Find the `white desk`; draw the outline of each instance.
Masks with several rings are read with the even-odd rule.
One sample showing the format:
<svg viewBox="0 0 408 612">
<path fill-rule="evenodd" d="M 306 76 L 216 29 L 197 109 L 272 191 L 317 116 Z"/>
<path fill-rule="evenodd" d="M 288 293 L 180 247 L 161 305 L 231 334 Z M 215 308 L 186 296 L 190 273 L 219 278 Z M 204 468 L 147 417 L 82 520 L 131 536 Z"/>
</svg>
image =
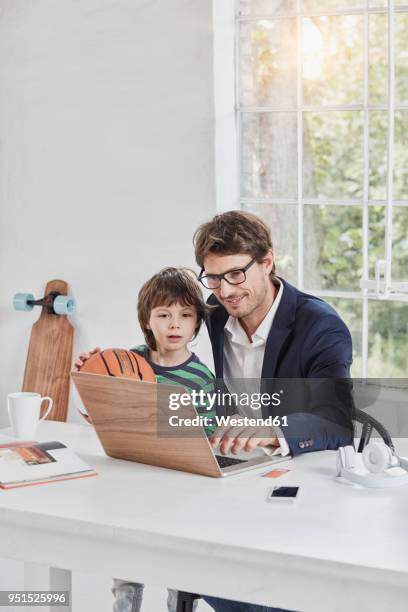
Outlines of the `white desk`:
<svg viewBox="0 0 408 612">
<path fill-rule="evenodd" d="M 261 479 L 259 470 L 225 479 L 212 479 L 108 458 L 104 455 L 92 429 L 86 426 L 47 422 L 41 427 L 40 440 L 60 440 L 82 455 L 100 474 L 94 478 L 0 492 L 0 536 L 2 557 L 72 570 L 97 572 L 156 585 L 307 612 L 406 611 L 408 598 L 408 487 L 392 490 L 367 490 L 334 480 L 335 453 L 329 451 L 304 455 L 289 463 L 281 464 L 292 468 L 291 473 L 277 480 Z M 264 503 L 267 487 L 277 484 L 300 484 L 303 494 L 296 505 Z"/>
</svg>

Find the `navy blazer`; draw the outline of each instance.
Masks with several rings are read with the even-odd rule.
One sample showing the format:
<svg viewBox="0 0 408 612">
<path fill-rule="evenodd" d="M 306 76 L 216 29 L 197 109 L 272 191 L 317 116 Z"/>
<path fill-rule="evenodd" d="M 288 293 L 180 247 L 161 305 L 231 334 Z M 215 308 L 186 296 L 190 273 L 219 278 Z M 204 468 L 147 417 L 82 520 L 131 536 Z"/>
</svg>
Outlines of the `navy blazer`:
<svg viewBox="0 0 408 612">
<path fill-rule="evenodd" d="M 262 392 L 278 388 L 276 379 L 302 379 L 285 386 L 285 391 L 290 388 L 291 396 L 287 396 L 284 410 L 287 417 L 287 427 L 280 427 L 293 455 L 318 450 L 333 449 L 353 443 L 353 403 L 351 393 L 350 368 L 352 361 L 352 342 L 349 330 L 334 309 L 323 300 L 300 291 L 282 279 L 283 293 L 266 343 L 262 371 Z M 217 307 L 212 309 L 206 321 L 213 351 L 216 378 L 223 379 L 223 366 L 224 328 L 229 316 L 224 307 L 211 295 L 207 303 Z M 263 416 L 276 415 L 276 411 L 269 408 L 262 410 Z M 279 387 L 284 383 L 280 380 Z"/>
</svg>

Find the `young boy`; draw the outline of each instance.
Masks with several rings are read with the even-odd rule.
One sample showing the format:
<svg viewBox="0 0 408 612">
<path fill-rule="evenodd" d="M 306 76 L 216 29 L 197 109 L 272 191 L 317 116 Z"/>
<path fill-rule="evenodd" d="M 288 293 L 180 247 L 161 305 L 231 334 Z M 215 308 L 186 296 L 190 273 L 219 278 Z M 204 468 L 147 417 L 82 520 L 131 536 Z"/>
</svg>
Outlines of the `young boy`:
<svg viewBox="0 0 408 612">
<path fill-rule="evenodd" d="M 165 268 L 154 276 L 143 285 L 138 297 L 138 319 L 147 344 L 131 349 L 143 356 L 153 369 L 158 383 L 172 383 L 183 387 L 190 391 L 203 389 L 207 394 L 214 391 L 214 376 L 206 365 L 202 363 L 196 355 L 189 350 L 188 344 L 198 333 L 208 308 L 203 300 L 200 286 L 185 268 Z M 198 414 L 204 414 L 208 419 L 208 423 L 215 415 L 215 411 L 208 410 L 206 405 L 196 406 Z M 209 436 L 216 426 L 209 426 L 206 430 Z"/>
<path fill-rule="evenodd" d="M 207 309 L 199 285 L 186 269 L 168 267 L 156 274 L 143 285 L 138 297 L 138 318 L 146 343 L 131 349 L 143 356 L 153 369 L 158 383 L 176 384 L 190 391 L 203 389 L 207 393 L 214 392 L 214 377 L 211 372 L 188 347 L 188 343 L 195 338 L 199 331 Z M 114 586 L 112 590 L 115 596 L 114 612 L 137 612 L 141 609 L 143 588 L 143 584 L 114 579 Z M 170 612 L 175 612 L 177 603 L 177 592 L 169 589 L 167 605 Z M 81 353 L 74 365 L 78 370 L 90 355 L 101 350 L 97 348 L 89 353 Z M 209 422 L 215 415 L 215 411 L 209 411 L 205 405 L 196 407 L 198 413 L 206 416 Z M 206 427 L 207 436 L 213 432 L 215 425 Z"/>
</svg>

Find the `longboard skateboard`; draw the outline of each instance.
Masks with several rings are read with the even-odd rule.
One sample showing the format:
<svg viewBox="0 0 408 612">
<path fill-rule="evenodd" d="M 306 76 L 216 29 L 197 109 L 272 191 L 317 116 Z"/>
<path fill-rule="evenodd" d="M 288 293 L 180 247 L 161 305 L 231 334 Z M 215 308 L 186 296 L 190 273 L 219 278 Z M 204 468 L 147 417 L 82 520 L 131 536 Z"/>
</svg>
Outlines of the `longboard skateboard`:
<svg viewBox="0 0 408 612">
<path fill-rule="evenodd" d="M 23 391 L 36 392 L 44 396 L 50 396 L 53 400 L 53 407 L 48 419 L 58 421 L 66 421 L 67 417 L 70 383 L 70 372 L 72 364 L 73 335 L 74 329 L 66 315 L 71 314 L 75 308 L 75 300 L 68 296 L 68 284 L 61 280 L 54 280 L 47 283 L 44 297 L 38 300 L 34 299 L 33 295 L 20 293 L 14 296 L 14 306 L 17 310 L 28 311 L 38 304 L 42 309 L 40 317 L 32 327 L 22 388 Z"/>
</svg>

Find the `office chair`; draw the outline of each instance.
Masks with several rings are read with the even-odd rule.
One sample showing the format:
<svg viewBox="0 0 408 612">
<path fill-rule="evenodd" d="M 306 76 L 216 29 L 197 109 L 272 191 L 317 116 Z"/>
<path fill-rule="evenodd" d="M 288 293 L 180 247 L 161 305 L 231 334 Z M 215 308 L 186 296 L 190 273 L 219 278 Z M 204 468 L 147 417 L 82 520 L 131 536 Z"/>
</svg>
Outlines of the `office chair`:
<svg viewBox="0 0 408 612">
<path fill-rule="evenodd" d="M 201 596 L 197 594 L 187 593 L 188 592 L 179 591 L 178 594 L 177 605 L 176 612 L 193 612 L 193 606 L 195 600 L 201 598 Z"/>
<path fill-rule="evenodd" d="M 354 407 L 353 416 L 353 421 L 362 424 L 362 430 L 357 452 L 361 453 L 370 440 L 373 431 L 376 430 L 383 440 L 386 445 L 393 451 L 395 451 L 395 449 L 390 435 L 384 426 L 380 422 L 370 415 L 360 409 Z"/>
</svg>

